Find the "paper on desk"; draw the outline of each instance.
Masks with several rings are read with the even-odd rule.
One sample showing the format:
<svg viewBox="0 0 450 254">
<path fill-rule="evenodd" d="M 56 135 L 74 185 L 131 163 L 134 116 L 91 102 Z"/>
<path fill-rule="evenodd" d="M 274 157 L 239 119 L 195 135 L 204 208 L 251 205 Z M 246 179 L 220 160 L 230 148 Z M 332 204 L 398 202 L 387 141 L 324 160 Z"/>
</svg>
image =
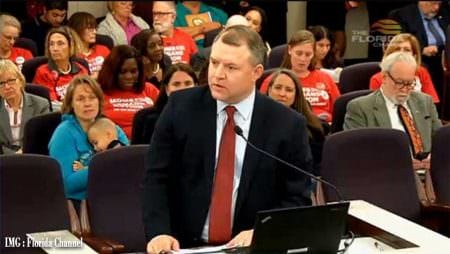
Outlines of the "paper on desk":
<svg viewBox="0 0 450 254">
<path fill-rule="evenodd" d="M 93 250 L 80 239 L 67 230 L 60 230 L 58 231 L 53 231 L 33 233 L 26 234 L 33 242 L 30 247 L 41 247 L 45 252 L 50 254 L 69 253 L 92 254 L 98 253 Z"/>
<path fill-rule="evenodd" d="M 220 246 L 208 247 L 204 247 L 188 249 L 181 249 L 178 251 L 173 251 L 170 253 L 179 254 L 186 254 L 205 253 L 211 253 L 220 252 L 231 248 L 226 245 L 222 245 Z"/>
</svg>

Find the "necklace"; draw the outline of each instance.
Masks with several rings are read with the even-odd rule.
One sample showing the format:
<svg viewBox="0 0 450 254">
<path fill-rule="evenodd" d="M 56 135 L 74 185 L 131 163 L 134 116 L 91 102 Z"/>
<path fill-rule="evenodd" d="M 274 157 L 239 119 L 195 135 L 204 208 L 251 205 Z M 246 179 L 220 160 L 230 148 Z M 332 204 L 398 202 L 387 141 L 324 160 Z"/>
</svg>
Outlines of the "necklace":
<svg viewBox="0 0 450 254">
<path fill-rule="evenodd" d="M 71 64 L 69 64 L 69 67 L 67 71 L 64 71 L 58 68 L 58 71 L 63 74 L 65 75 L 70 73 L 71 71 Z"/>
<path fill-rule="evenodd" d="M 157 63 L 156 66 L 157 67 L 153 69 L 156 69 L 151 71 L 153 72 L 151 73 L 156 74 L 159 72 L 160 68 L 159 63 Z"/>
</svg>

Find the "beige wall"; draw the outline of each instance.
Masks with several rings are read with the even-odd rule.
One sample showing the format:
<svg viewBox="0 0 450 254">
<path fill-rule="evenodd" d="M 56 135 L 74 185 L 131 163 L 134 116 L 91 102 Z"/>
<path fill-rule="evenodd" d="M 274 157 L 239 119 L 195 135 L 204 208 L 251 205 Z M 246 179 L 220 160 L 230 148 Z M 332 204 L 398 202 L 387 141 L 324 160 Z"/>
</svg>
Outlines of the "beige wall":
<svg viewBox="0 0 450 254">
<path fill-rule="evenodd" d="M 73 13 L 81 11 L 88 12 L 92 14 L 96 17 L 100 17 L 105 16 L 107 12 L 106 1 L 69 1 L 68 4 L 68 17 L 70 17 Z"/>
<path fill-rule="evenodd" d="M 289 41 L 289 39 L 293 33 L 300 29 L 305 29 L 306 27 L 306 2 L 294 1 L 288 1 L 287 23 L 287 37 L 286 41 Z"/>
</svg>

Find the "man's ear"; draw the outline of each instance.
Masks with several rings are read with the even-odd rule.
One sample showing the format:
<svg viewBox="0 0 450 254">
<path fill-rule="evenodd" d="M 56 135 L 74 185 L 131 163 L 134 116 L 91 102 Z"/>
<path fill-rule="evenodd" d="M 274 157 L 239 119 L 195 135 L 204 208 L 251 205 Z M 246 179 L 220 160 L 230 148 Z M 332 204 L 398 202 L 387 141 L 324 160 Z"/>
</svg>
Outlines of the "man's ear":
<svg viewBox="0 0 450 254">
<path fill-rule="evenodd" d="M 262 64 L 259 64 L 255 66 L 253 72 L 253 82 L 257 82 L 255 81 L 258 80 L 262 75 L 264 71 L 264 68 Z"/>
</svg>

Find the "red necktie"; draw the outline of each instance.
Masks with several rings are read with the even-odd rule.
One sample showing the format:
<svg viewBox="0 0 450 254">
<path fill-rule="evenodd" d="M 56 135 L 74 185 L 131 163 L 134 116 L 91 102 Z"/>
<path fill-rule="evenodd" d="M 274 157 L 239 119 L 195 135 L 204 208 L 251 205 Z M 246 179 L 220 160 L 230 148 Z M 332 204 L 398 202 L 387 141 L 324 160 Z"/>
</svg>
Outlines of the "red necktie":
<svg viewBox="0 0 450 254">
<path fill-rule="evenodd" d="M 419 153 L 423 152 L 423 145 L 421 137 L 415 126 L 414 122 L 412 118 L 409 114 L 405 107 L 401 105 L 398 105 L 398 114 L 402 123 L 405 128 L 407 134 L 408 134 L 413 149 L 413 153 L 414 157 Z"/>
<path fill-rule="evenodd" d="M 211 205 L 210 207 L 209 230 L 209 243 L 214 244 L 222 244 L 228 242 L 231 238 L 231 210 L 235 157 L 235 137 L 234 126 L 235 128 L 234 117 L 235 107 L 231 106 L 227 106 L 225 109 L 227 114 L 227 120 L 224 128 L 222 134 L 217 165 L 214 182 Z"/>
</svg>

